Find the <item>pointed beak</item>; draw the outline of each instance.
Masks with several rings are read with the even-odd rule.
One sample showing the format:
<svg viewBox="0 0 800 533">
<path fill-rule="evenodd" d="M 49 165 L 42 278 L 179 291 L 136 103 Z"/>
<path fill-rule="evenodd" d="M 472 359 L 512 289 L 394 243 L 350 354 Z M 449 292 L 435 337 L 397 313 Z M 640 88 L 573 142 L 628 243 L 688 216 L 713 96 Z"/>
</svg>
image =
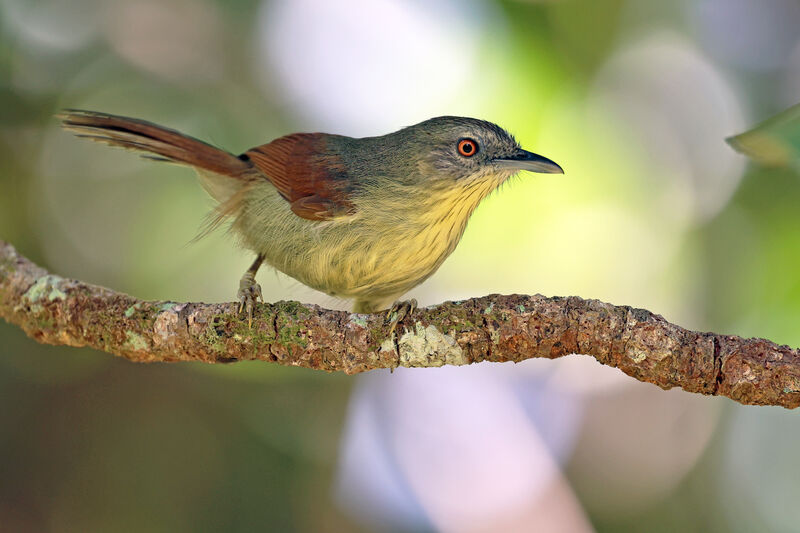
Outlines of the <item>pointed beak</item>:
<svg viewBox="0 0 800 533">
<path fill-rule="evenodd" d="M 554 174 L 558 173 L 563 174 L 563 170 L 558 164 L 551 160 L 537 154 L 520 149 L 519 151 L 511 156 L 492 159 L 494 163 L 505 168 L 515 170 L 525 170 L 538 173 L 549 173 Z"/>
</svg>

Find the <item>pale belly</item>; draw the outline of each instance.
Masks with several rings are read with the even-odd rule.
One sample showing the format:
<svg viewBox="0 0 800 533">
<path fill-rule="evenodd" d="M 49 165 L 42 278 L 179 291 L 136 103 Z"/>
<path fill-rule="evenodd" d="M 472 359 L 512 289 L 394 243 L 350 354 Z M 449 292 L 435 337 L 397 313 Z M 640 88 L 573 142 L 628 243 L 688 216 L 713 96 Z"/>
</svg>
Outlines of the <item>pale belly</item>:
<svg viewBox="0 0 800 533">
<path fill-rule="evenodd" d="M 479 201 L 454 203 L 455 207 L 436 211 L 436 205 L 447 205 L 442 201 L 425 211 L 426 217 L 421 221 L 415 212 L 404 217 L 401 209 L 385 206 L 362 208 L 354 217 L 322 222 L 303 219 L 292 213 L 287 202 L 269 186 L 251 192 L 234 220 L 233 229 L 240 235 L 244 246 L 264 255 L 266 262 L 282 272 L 313 288 L 336 297 L 353 298 L 363 302 L 391 302 L 432 275 L 455 248 L 462 235 L 468 218 Z"/>
<path fill-rule="evenodd" d="M 329 226 L 312 233 L 312 239 L 302 238 L 303 251 L 290 256 L 267 253 L 268 261 L 279 269 L 309 286 L 333 296 L 373 300 L 390 300 L 398 297 L 422 282 L 434 273 L 455 247 L 457 241 L 448 240 L 447 235 L 436 228 L 427 228 L 420 231 L 403 231 L 398 228 L 383 228 L 367 227 L 357 223 Z"/>
</svg>

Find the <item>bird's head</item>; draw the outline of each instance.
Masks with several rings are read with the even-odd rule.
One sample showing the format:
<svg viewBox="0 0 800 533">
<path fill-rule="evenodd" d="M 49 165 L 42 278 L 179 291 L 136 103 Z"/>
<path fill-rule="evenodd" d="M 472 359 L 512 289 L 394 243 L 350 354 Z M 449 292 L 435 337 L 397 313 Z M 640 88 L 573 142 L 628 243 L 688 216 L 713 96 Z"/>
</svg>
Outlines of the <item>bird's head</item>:
<svg viewBox="0 0 800 533">
<path fill-rule="evenodd" d="M 488 177 L 504 179 L 521 170 L 542 173 L 563 173 L 562 168 L 552 160 L 522 149 L 512 135 L 494 123 L 471 118 L 444 116 L 431 119 L 397 132 L 405 142 L 414 145 L 414 151 L 422 155 L 419 161 L 422 172 L 430 178 L 461 182 Z"/>
</svg>

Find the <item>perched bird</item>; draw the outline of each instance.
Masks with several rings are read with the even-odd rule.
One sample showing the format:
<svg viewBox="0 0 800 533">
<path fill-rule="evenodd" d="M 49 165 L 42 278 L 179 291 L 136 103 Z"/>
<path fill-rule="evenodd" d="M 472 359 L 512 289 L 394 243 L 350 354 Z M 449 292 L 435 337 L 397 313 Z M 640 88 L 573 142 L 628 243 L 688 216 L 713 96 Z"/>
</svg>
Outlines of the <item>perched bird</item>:
<svg viewBox="0 0 800 533">
<path fill-rule="evenodd" d="M 320 133 L 294 133 L 251 149 L 238 156 L 171 129 L 141 120 L 91 111 L 69 110 L 60 115 L 64 127 L 85 138 L 145 153 L 145 157 L 190 166 L 198 172 L 202 186 L 219 203 L 212 214 L 213 226 L 228 219 L 243 245 L 258 255 L 241 279 L 238 295 L 240 313 L 245 309 L 251 322 L 255 300 L 264 298 L 254 276 L 263 262 L 315 289 L 336 297 L 353 298 L 355 312 L 366 313 L 395 309 L 395 325 L 415 304 L 395 300 L 433 274 L 456 247 L 472 212 L 485 197 L 516 172 L 564 173 L 559 165 L 545 157 L 523 150 L 510 134 L 493 123 L 477 119 L 449 116 L 434 118 L 383 136 L 359 138 Z"/>
</svg>

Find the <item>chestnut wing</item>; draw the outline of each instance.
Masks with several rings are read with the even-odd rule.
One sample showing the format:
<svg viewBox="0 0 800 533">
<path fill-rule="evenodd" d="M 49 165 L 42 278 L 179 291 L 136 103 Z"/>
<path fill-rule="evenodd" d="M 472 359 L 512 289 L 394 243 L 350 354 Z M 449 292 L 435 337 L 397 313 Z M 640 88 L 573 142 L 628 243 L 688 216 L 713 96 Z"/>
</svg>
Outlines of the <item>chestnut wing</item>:
<svg viewBox="0 0 800 533">
<path fill-rule="evenodd" d="M 250 160 L 276 188 L 283 198 L 289 202 L 292 211 L 300 217 L 310 220 L 326 220 L 355 213 L 354 207 L 350 200 L 352 189 L 352 183 L 341 160 L 328 146 L 329 135 L 320 133 L 301 133 L 288 135 L 252 149 L 244 153 L 242 158 Z"/>
</svg>

